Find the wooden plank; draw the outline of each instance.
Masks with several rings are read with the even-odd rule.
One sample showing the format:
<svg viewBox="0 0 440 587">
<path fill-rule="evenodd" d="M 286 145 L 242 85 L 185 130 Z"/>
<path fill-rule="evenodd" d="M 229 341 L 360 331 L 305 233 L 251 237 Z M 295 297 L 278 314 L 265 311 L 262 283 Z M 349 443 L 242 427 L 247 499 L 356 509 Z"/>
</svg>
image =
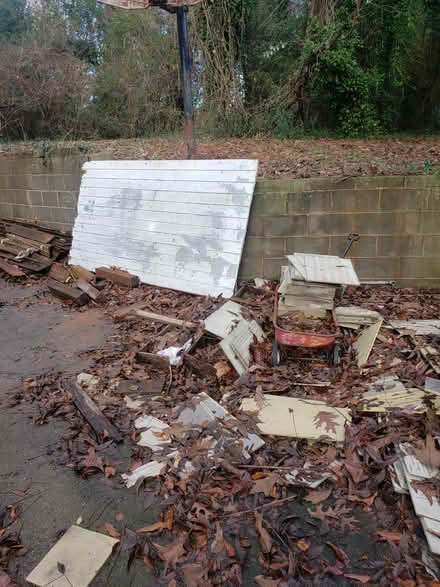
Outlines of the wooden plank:
<svg viewBox="0 0 440 587">
<path fill-rule="evenodd" d="M 79 289 L 87 294 L 92 300 L 96 301 L 100 298 L 101 292 L 99 291 L 86 281 L 82 280 L 76 280 L 73 285 Z"/>
<path fill-rule="evenodd" d="M 230 300 L 224 304 L 205 319 L 204 326 L 206 331 L 222 339 L 224 339 L 231 331 L 236 323 L 242 319 L 242 309 L 240 305 L 241 301 L 241 298 L 237 298 L 238 303 Z"/>
<path fill-rule="evenodd" d="M 175 318 L 154 313 L 141 310 L 134 310 L 134 315 L 151 320 L 183 328 L 196 328 L 200 325 L 189 321 L 186 321 Z"/>
<path fill-rule="evenodd" d="M 244 374 L 249 367 L 251 362 L 250 346 L 255 337 L 261 343 L 265 338 L 264 333 L 258 323 L 254 320 L 249 322 L 242 318 L 234 327 L 226 337 L 221 341 L 220 346 L 236 370 L 239 375 Z"/>
<path fill-rule="evenodd" d="M 287 257 L 291 265 L 302 277 L 306 281 L 313 282 L 359 286 L 360 282 L 354 269 L 350 259 L 343 259 L 337 256 L 299 253 L 295 253 L 292 255 L 288 255 Z"/>
<path fill-rule="evenodd" d="M 70 270 L 75 279 L 77 279 L 87 281 L 93 281 L 95 278 L 94 274 L 87 270 L 87 269 L 80 265 L 71 265 Z"/>
<path fill-rule="evenodd" d="M 122 436 L 113 424 L 111 424 L 96 404 L 80 386 L 74 382 L 68 381 L 63 383 L 65 390 L 71 394 L 73 403 L 94 430 L 100 440 L 104 440 L 109 436 L 117 442 L 121 442 L 123 440 Z"/>
<path fill-rule="evenodd" d="M 26 275 L 26 274 L 17 267 L 14 265 L 10 264 L 5 261 L 0 260 L 0 269 L 12 277 L 22 277 Z"/>
<path fill-rule="evenodd" d="M 140 363 L 150 365 L 154 368 L 159 370 L 168 372 L 170 368 L 169 362 L 167 357 L 164 357 L 159 355 L 146 352 L 137 352 L 135 356 L 135 360 Z"/>
<path fill-rule="evenodd" d="M 150 303 L 148 302 L 143 301 L 125 306 L 113 313 L 113 319 L 118 320 L 119 320 L 132 313 L 136 310 L 139 310 L 144 308 Z"/>
<path fill-rule="evenodd" d="M 125 271 L 117 269 L 112 269 L 104 267 L 96 267 L 95 273 L 97 278 L 102 278 L 127 287 L 132 288 L 139 286 L 139 278 L 135 275 L 133 275 Z"/>
<path fill-rule="evenodd" d="M 225 194 L 228 193 L 235 193 L 239 196 L 248 196 L 253 193 L 254 187 L 254 183 L 224 182 L 219 181 L 201 182 L 190 182 L 169 180 L 129 179 L 116 179 L 106 178 L 92 177 L 87 175 L 83 177 L 84 188 L 100 188 L 104 189 L 111 188 L 119 188 L 122 190 L 144 190 L 167 191 L 177 191 L 193 193 L 201 192 Z"/>
<path fill-rule="evenodd" d="M 191 160 L 158 160 L 98 160 L 85 163 L 83 169 L 86 171 L 96 169 L 111 169 L 134 170 L 138 169 L 145 170 L 158 170 L 165 171 L 184 170 L 217 171 L 221 170 L 242 171 L 246 170 L 253 171 L 257 171 L 258 162 L 254 159 L 213 159 Z"/>
<path fill-rule="evenodd" d="M 70 276 L 69 270 L 65 266 L 60 263 L 53 263 L 48 275 L 52 279 L 58 281 L 61 283 L 66 283 Z"/>
<path fill-rule="evenodd" d="M 87 304 L 89 300 L 88 295 L 84 292 L 76 288 L 71 287 L 60 283 L 56 281 L 48 280 L 48 286 L 51 293 L 60 298 L 66 300 L 70 300 L 76 303 L 81 306 Z"/>
<path fill-rule="evenodd" d="M 35 248 L 37 252 L 46 257 L 51 258 L 52 254 L 52 245 L 48 244 L 39 243 L 39 242 L 22 237 L 7 233 L 6 236 L 10 242 L 19 246 L 25 249 L 30 248 Z"/>
<path fill-rule="evenodd" d="M 376 323 L 364 329 L 353 345 L 354 350 L 357 352 L 357 363 L 360 368 L 367 363 L 371 352 L 375 342 L 377 336 L 383 323 L 383 318 Z"/>
<path fill-rule="evenodd" d="M 90 176 L 94 179 L 131 180 L 160 182 L 169 181 L 170 183 L 179 182 L 184 183 L 186 188 L 190 184 L 201 183 L 206 184 L 223 182 L 244 184 L 251 183 L 255 172 L 254 170 L 215 170 L 200 170 L 188 169 L 184 170 L 180 169 L 168 170 L 165 175 L 163 170 L 135 169 L 115 169 L 114 167 L 105 169 L 101 168 L 96 168 Z M 85 180 L 89 177 L 86 171 Z M 192 191 L 187 189 L 182 191 Z"/>
<path fill-rule="evenodd" d="M 263 408 L 259 409 L 256 400 L 249 398 L 244 399 L 241 405 L 243 411 L 257 412 L 260 422 L 256 425 L 263 434 L 289 437 L 294 438 L 317 439 L 325 436 L 334 441 L 343 442 L 345 434 L 345 423 L 351 423 L 351 418 L 349 410 L 345 408 L 333 408 L 322 402 L 312 400 L 270 395 L 264 395 L 265 404 Z"/>
<path fill-rule="evenodd" d="M 35 228 L 30 228 L 16 224 L 6 224 L 6 231 L 15 235 L 36 241 L 42 243 L 46 244 L 51 242 L 55 237 L 53 234 L 41 231 Z"/>
</svg>

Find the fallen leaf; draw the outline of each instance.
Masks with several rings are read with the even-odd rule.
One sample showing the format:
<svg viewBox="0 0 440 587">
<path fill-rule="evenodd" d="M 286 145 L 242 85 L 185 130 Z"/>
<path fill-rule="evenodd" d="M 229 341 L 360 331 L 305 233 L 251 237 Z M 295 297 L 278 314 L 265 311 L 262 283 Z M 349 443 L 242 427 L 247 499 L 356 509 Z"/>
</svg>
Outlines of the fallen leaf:
<svg viewBox="0 0 440 587">
<path fill-rule="evenodd" d="M 303 552 L 305 552 L 309 549 L 311 545 L 303 539 L 299 539 L 295 544 L 297 548 Z"/>
<path fill-rule="evenodd" d="M 321 411 L 316 414 L 313 423 L 316 428 L 325 428 L 325 431 L 331 433 L 336 434 L 337 432 L 336 426 L 338 425 L 337 417 L 334 413 L 326 411 Z"/>
<path fill-rule="evenodd" d="M 96 532 L 109 535 L 115 538 L 120 538 L 120 533 L 112 524 L 107 522 L 108 523 L 104 523 L 104 525 L 96 529 Z"/>
<path fill-rule="evenodd" d="M 57 569 L 60 573 L 60 574 L 64 575 L 65 573 L 65 565 L 63 563 L 59 562 L 57 562 Z"/>
<path fill-rule="evenodd" d="M 82 464 L 84 468 L 91 469 L 97 469 L 104 472 L 104 467 L 103 458 L 97 455 L 94 448 L 90 446 L 87 456 L 83 459 Z"/>
<path fill-rule="evenodd" d="M 124 520 L 125 517 L 123 513 L 121 512 L 120 512 L 116 514 L 115 518 L 117 521 L 121 521 Z"/>
<path fill-rule="evenodd" d="M 348 496 L 348 500 L 352 502 L 363 504 L 363 509 L 366 513 L 367 512 L 371 511 L 371 507 L 373 504 L 378 494 L 377 490 L 373 495 L 367 498 L 363 498 L 359 496 L 355 495 L 350 495 Z"/>
<path fill-rule="evenodd" d="M 279 587 L 281 580 L 282 579 L 273 579 L 260 575 L 255 577 L 255 582 L 261 587 Z"/>
<path fill-rule="evenodd" d="M 10 519 L 10 523 L 14 522 L 18 517 L 18 514 L 15 505 L 8 505 L 7 507 L 9 519 Z"/>
<path fill-rule="evenodd" d="M 16 587 L 16 584 L 12 582 L 8 574 L 5 572 L 0 568 L 0 587 Z"/>
<path fill-rule="evenodd" d="M 272 539 L 269 533 L 263 526 L 263 515 L 259 512 L 255 512 L 256 524 L 256 528 L 259 535 L 260 542 L 263 553 L 270 553 L 272 546 Z"/>
<path fill-rule="evenodd" d="M 331 489 L 312 490 L 308 492 L 307 496 L 304 497 L 304 500 L 311 503 L 315 505 L 320 503 L 324 501 L 329 497 L 332 492 L 332 489 L 330 488 Z"/>
<path fill-rule="evenodd" d="M 143 527 L 136 530 L 137 533 L 150 533 L 165 529 L 171 530 L 173 526 L 174 511 L 173 508 L 169 508 L 166 516 L 164 520 L 155 523 L 148 526 Z"/>
<path fill-rule="evenodd" d="M 219 378 L 229 374 L 232 370 L 232 367 L 225 361 L 220 361 L 214 364 L 214 365 L 216 372 L 216 376 Z"/>
<path fill-rule="evenodd" d="M 116 473 L 116 468 L 112 465 L 105 465 L 104 470 L 105 477 L 108 478 L 115 475 Z"/>
<path fill-rule="evenodd" d="M 347 555 L 342 548 L 338 547 L 332 543 L 328 542 L 326 544 L 333 550 L 337 558 L 345 567 L 350 565 L 351 564 L 350 560 Z"/>
<path fill-rule="evenodd" d="M 428 433 L 425 442 L 425 446 L 422 448 L 414 448 L 413 451 L 414 455 L 424 464 L 436 469 L 440 467 L 440 451 L 436 449 L 436 444 L 434 439 L 430 433 Z"/>
<path fill-rule="evenodd" d="M 196 563 L 193 563 L 182 566 L 185 584 L 189 587 L 202 587 L 206 584 L 207 578 L 207 569 L 200 564 Z"/>
<path fill-rule="evenodd" d="M 378 536 L 387 540 L 394 541 L 400 541 L 403 537 L 404 536 L 400 533 L 396 532 L 391 532 L 383 530 L 381 530 L 376 532 L 377 536 Z"/>
<path fill-rule="evenodd" d="M 224 537 L 223 531 L 221 527 L 219 522 L 217 520 L 216 525 L 216 535 L 212 544 L 211 547 L 212 552 L 217 553 L 226 552 L 230 558 L 235 558 L 235 549 Z"/>
<path fill-rule="evenodd" d="M 348 579 L 354 580 L 359 582 L 365 584 L 371 581 L 371 578 L 368 576 L 364 575 L 348 574 L 344 574 L 344 577 Z"/>
<path fill-rule="evenodd" d="M 250 494 L 264 493 L 265 497 L 273 497 L 274 488 L 276 484 L 280 482 L 280 478 L 276 473 L 271 473 L 262 478 L 255 480 L 252 488 Z"/>
<path fill-rule="evenodd" d="M 144 555 L 143 558 L 144 566 L 150 570 L 154 570 L 154 566 L 151 560 L 148 555 Z"/>
<path fill-rule="evenodd" d="M 187 538 L 187 534 L 184 534 L 183 536 L 173 543 L 167 546 L 163 546 L 157 543 L 152 543 L 157 550 L 158 555 L 165 563 L 165 570 L 171 565 L 175 566 L 179 561 L 179 559 L 185 555 L 185 551 L 184 544 Z"/>
</svg>

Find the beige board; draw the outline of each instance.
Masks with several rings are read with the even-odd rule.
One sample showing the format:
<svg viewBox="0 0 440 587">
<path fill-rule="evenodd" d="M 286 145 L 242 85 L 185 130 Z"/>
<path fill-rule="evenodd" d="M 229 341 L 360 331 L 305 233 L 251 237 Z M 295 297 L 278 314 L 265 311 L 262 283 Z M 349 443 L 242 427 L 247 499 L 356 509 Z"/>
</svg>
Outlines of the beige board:
<svg viewBox="0 0 440 587">
<path fill-rule="evenodd" d="M 238 304 L 232 301 L 228 301 L 217 310 L 207 317 L 204 323 L 204 327 L 206 331 L 222 339 L 224 339 L 231 331 L 236 323 L 243 318 L 242 313 L 242 307 Z"/>
<path fill-rule="evenodd" d="M 265 337 L 264 333 L 256 321 L 249 322 L 245 320 L 241 320 L 232 330 L 225 339 L 221 341 L 220 346 L 236 370 L 239 375 L 244 374 L 249 367 L 252 359 L 251 357 L 250 346 L 253 342 L 255 338 L 258 342 L 262 342 Z"/>
<path fill-rule="evenodd" d="M 72 525 L 26 579 L 28 583 L 38 586 L 54 585 L 58 587 L 87 587 L 93 580 L 112 552 L 113 548 L 120 541 L 109 536 L 87 530 L 78 526 Z M 60 564 L 65 572 L 60 573 Z"/>
<path fill-rule="evenodd" d="M 265 406 L 259 410 L 256 400 L 249 398 L 244 399 L 241 405 L 241 410 L 249 412 L 257 412 L 260 422 L 257 426 L 263 434 L 310 439 L 317 439 L 325 436 L 337 442 L 343 442 L 345 434 L 344 424 L 352 422 L 348 408 L 333 408 L 323 402 L 272 395 L 265 395 Z"/>
<path fill-rule="evenodd" d="M 422 412 L 426 411 L 426 404 L 423 402 L 427 395 L 425 391 L 415 388 L 406 389 L 400 381 L 396 381 L 394 386 L 389 382 L 382 391 L 374 392 L 374 384 L 369 386 L 370 391 L 363 395 L 364 402 L 363 411 L 379 413 L 382 413 L 394 408 L 409 409 L 413 411 Z M 439 397 L 434 399 L 433 404 L 437 413 L 440 413 L 440 393 Z M 382 378 L 385 380 L 390 380 L 393 378 Z M 436 393 L 430 389 L 428 393 Z"/>
<path fill-rule="evenodd" d="M 353 345 L 354 350 L 357 352 L 357 362 L 359 367 L 361 367 L 367 363 L 371 352 L 378 334 L 383 323 L 383 318 L 376 323 L 363 330 Z"/>
</svg>

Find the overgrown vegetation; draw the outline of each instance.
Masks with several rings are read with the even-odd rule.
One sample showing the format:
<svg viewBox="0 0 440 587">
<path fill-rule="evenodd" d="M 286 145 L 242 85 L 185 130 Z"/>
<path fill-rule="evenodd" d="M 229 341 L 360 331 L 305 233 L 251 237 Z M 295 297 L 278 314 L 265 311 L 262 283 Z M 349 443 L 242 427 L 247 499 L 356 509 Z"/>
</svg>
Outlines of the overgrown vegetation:
<svg viewBox="0 0 440 587">
<path fill-rule="evenodd" d="M 434 131 L 440 128 L 440 0 L 245 0 L 206 0 L 190 9 L 191 40 L 194 63 L 194 99 L 200 131 L 219 136 L 247 136 L 267 134 L 288 138 L 310 134 L 334 134 L 353 137 L 378 136 L 382 133 Z M 0 39 L 2 58 L 0 65 L 0 137 L 4 139 L 65 138 L 107 138 L 156 136 L 181 131 L 182 104 L 175 17 L 158 9 L 128 11 L 102 6 L 94 0 L 0 0 Z"/>
</svg>

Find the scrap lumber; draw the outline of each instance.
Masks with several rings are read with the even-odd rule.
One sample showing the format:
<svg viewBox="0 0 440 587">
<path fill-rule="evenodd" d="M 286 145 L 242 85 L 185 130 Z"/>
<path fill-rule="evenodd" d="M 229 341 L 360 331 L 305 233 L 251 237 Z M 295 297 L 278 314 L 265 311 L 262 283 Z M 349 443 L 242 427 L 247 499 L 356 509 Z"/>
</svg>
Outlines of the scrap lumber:
<svg viewBox="0 0 440 587">
<path fill-rule="evenodd" d="M 383 319 L 382 319 L 365 329 L 360 335 L 353 345 L 354 350 L 357 352 L 357 363 L 360 368 L 367 363 L 371 352 L 378 334 L 383 323 Z"/>
<path fill-rule="evenodd" d="M 66 300 L 70 300 L 76 303 L 81 306 L 87 304 L 89 300 L 89 298 L 87 294 L 79 289 L 62 284 L 56 281 L 49 280 L 48 283 L 49 290 L 56 296 L 62 299 Z"/>
<path fill-rule="evenodd" d="M 123 440 L 122 436 L 113 424 L 110 423 L 93 400 L 89 396 L 86 391 L 81 388 L 76 382 L 66 381 L 64 384 L 64 388 L 71 394 L 73 403 L 78 410 L 94 430 L 100 440 L 105 439 L 109 436 L 116 442 L 120 442 Z"/>
<path fill-rule="evenodd" d="M 440 335 L 440 320 L 411 320 L 407 321 L 401 320 L 391 320 L 390 323 L 400 334 L 408 334 L 417 336 Z"/>
<path fill-rule="evenodd" d="M 197 374 L 201 376 L 214 377 L 216 376 L 216 370 L 214 366 L 204 361 L 202 361 L 186 353 L 183 358 L 184 364 Z"/>
<path fill-rule="evenodd" d="M 264 332 L 255 320 L 251 322 L 241 319 L 234 327 L 226 337 L 221 341 L 220 345 L 223 351 L 236 370 L 239 375 L 243 375 L 249 367 L 252 359 L 250 350 L 250 346 L 254 341 L 255 337 L 258 342 L 263 342 L 265 338 Z"/>
<path fill-rule="evenodd" d="M 92 300 L 97 301 L 101 294 L 101 292 L 99 291 L 86 281 L 82 280 L 76 280 L 78 281 L 74 282 L 74 286 L 76 287 L 87 294 Z"/>
<path fill-rule="evenodd" d="M 137 276 L 133 275 L 128 272 L 118 269 L 112 269 L 105 267 L 98 267 L 95 271 L 96 277 L 109 280 L 119 285 L 125 286 L 131 288 L 137 287 L 139 284 L 139 279 Z"/>
<path fill-rule="evenodd" d="M 11 264 L 4 261 L 0 260 L 0 269 L 12 277 L 23 277 L 27 274 L 20 269 L 15 265 L 11 265 Z"/>
<path fill-rule="evenodd" d="M 94 281 L 94 274 L 83 267 L 79 265 L 70 265 L 70 270 L 74 278 L 78 280 L 89 281 Z"/>
<path fill-rule="evenodd" d="M 241 306 L 233 301 L 229 300 L 205 319 L 204 325 L 205 331 L 216 336 L 221 339 L 224 339 L 231 331 L 236 323 L 243 318 Z"/>
<path fill-rule="evenodd" d="M 148 305 L 148 302 L 143 301 L 125 306 L 116 311 L 113 315 L 113 319 L 118 320 L 122 319 L 123 318 L 131 313 L 135 310 L 140 310 L 144 308 Z"/>
<path fill-rule="evenodd" d="M 167 324 L 184 328 L 197 328 L 198 324 L 188 321 L 186 321 L 175 318 L 141 310 L 135 310 L 134 313 L 137 316 L 159 322 Z"/>
<path fill-rule="evenodd" d="M 35 228 L 31 228 L 23 226 L 16 224 L 6 224 L 6 232 L 28 239 L 42 243 L 47 244 L 51 242 L 55 238 L 55 234 L 44 232 Z"/>
<path fill-rule="evenodd" d="M 52 255 L 52 246 L 49 244 L 45 244 L 32 240 L 17 236 L 7 232 L 6 237 L 10 243 L 18 245 L 24 249 L 33 248 L 42 255 L 51 259 Z"/>
<path fill-rule="evenodd" d="M 61 283 L 66 283 L 70 277 L 70 273 L 66 267 L 60 263 L 54 262 L 49 272 L 48 276 L 52 279 Z"/>
<path fill-rule="evenodd" d="M 135 360 L 140 363 L 150 365 L 154 368 L 161 370 L 169 371 L 169 362 L 167 357 L 161 356 L 156 354 L 145 352 L 137 352 L 135 356 Z"/>
</svg>

